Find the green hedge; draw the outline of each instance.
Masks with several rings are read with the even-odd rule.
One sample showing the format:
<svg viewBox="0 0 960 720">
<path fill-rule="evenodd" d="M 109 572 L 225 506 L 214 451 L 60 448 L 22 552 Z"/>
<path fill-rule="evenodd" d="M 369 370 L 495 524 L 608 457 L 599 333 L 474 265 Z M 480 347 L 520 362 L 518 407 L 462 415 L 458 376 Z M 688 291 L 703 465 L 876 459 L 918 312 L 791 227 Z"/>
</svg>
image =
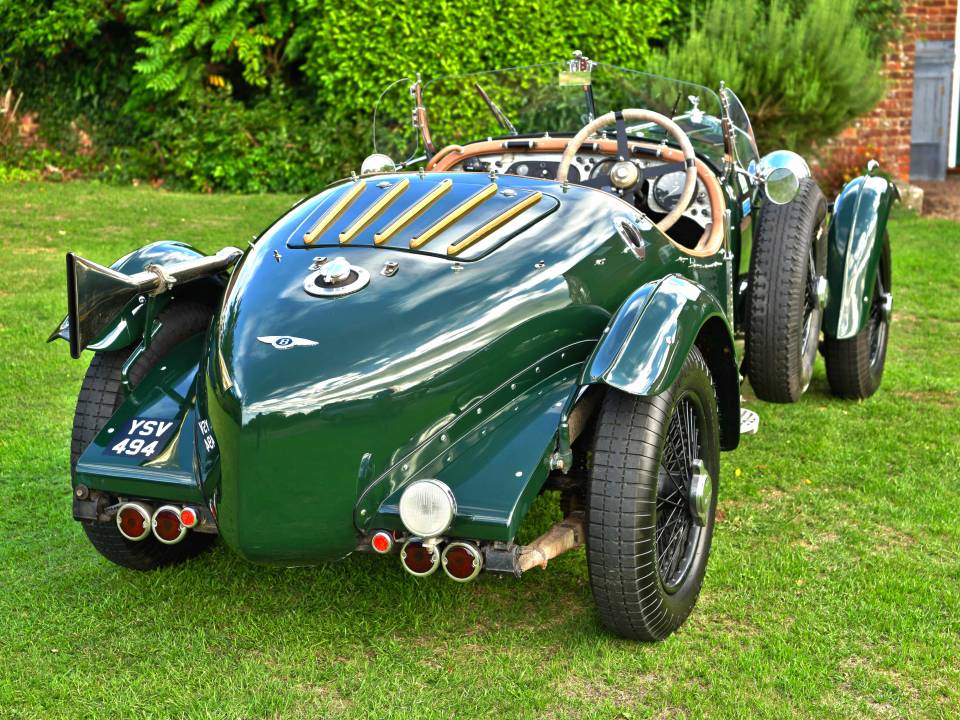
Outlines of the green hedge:
<svg viewBox="0 0 960 720">
<path fill-rule="evenodd" d="M 770 93 L 782 94 L 774 73 L 754 73 L 766 61 L 783 70 L 783 75 L 809 95 L 832 91 L 833 120 L 843 124 L 865 107 L 849 98 L 850 83 L 836 85 L 837 72 L 802 56 L 817 44 L 791 42 L 789 60 L 777 61 L 783 34 L 765 40 L 781 17 L 792 28 L 809 14 L 801 1 L 749 0 L 748 16 L 736 0 L 715 0 L 706 7 L 673 1 L 574 3 L 567 0 L 522 0 L 486 2 L 401 0 L 374 4 L 341 0 L 20 0 L 0 4 L 0 93 L 9 85 L 25 94 L 20 112 L 37 112 L 41 136 L 31 144 L 0 143 L 0 166 L 30 170 L 40 163 L 99 174 L 117 181 L 161 179 L 169 186 L 251 192 L 315 188 L 353 169 L 370 149 L 370 114 L 380 92 L 392 80 L 421 71 L 425 77 L 562 59 L 575 47 L 603 61 L 641 69 L 661 66 L 676 69 L 684 79 L 715 85 L 715 56 L 752 71 L 724 75 L 740 94 L 763 109 Z M 862 33 L 848 16 L 828 37 L 844 41 L 845 64 L 863 68 L 888 30 L 900 0 L 858 0 L 861 15 L 872 18 Z M 710 17 L 728 7 L 722 32 L 706 22 L 691 29 L 690 18 Z M 810 134 L 788 129 L 781 136 L 804 139 Z M 790 63 L 802 61 L 803 73 L 794 73 Z M 84 146 L 84 134 L 92 139 L 92 149 Z"/>
</svg>

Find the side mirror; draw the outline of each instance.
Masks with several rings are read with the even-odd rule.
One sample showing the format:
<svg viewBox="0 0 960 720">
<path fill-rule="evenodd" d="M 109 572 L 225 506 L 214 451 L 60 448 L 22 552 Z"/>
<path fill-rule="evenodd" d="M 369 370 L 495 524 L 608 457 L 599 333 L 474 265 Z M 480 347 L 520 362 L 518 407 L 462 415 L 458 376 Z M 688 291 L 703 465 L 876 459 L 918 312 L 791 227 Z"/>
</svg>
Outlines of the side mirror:
<svg viewBox="0 0 960 720">
<path fill-rule="evenodd" d="M 799 190 L 800 183 L 803 179 L 811 177 L 811 172 L 805 160 L 799 155 L 793 152 L 785 150 L 778 150 L 765 155 L 760 161 L 757 168 L 757 174 L 763 185 L 765 195 L 772 202 L 776 204 L 785 204 L 791 202 L 796 196 Z"/>
<path fill-rule="evenodd" d="M 775 204 L 780 205 L 789 203 L 795 198 L 799 190 L 800 181 L 796 174 L 790 169 L 785 167 L 774 168 L 764 179 L 763 184 L 766 197 Z"/>
<path fill-rule="evenodd" d="M 381 172 L 391 172 L 397 169 L 396 163 L 387 155 L 378 153 L 374 153 L 365 158 L 361 166 L 361 175 L 364 175 Z"/>
</svg>

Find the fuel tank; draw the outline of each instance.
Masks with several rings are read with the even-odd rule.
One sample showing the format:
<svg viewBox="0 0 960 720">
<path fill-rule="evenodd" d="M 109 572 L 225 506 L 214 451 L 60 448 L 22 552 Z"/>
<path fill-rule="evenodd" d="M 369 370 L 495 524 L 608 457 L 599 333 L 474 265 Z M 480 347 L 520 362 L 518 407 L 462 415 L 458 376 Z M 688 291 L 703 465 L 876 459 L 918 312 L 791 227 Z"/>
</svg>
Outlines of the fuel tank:
<svg viewBox="0 0 960 720">
<path fill-rule="evenodd" d="M 260 237 L 235 270 L 209 337 L 198 410 L 213 431 L 201 461 L 204 494 L 213 502 L 224 541 L 250 560 L 294 565 L 336 559 L 352 551 L 379 503 L 414 479 L 422 465 L 412 460 L 429 451 L 431 462 L 496 408 L 483 401 L 502 397 L 514 378 L 566 365 L 584 362 L 622 299 L 644 282 L 681 269 L 677 250 L 630 205 L 601 191 L 529 178 L 466 173 L 380 174 L 339 184 L 297 205 Z M 499 493 L 497 478 L 489 478 L 489 493 Z M 545 447 L 528 448 L 538 459 Z"/>
</svg>

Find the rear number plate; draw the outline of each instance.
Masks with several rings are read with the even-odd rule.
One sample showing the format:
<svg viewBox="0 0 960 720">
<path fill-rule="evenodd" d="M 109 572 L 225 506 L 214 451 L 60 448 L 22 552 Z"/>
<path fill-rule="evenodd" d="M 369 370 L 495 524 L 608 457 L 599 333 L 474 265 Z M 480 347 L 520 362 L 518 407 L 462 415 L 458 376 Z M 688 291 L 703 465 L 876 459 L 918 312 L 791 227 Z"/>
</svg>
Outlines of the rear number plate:
<svg viewBox="0 0 960 720">
<path fill-rule="evenodd" d="M 108 454 L 119 456 L 133 456 L 145 458 L 149 458 L 162 451 L 174 434 L 175 422 L 171 421 L 136 417 L 126 421 L 119 431 L 111 435 L 110 443 L 104 451 Z"/>
</svg>

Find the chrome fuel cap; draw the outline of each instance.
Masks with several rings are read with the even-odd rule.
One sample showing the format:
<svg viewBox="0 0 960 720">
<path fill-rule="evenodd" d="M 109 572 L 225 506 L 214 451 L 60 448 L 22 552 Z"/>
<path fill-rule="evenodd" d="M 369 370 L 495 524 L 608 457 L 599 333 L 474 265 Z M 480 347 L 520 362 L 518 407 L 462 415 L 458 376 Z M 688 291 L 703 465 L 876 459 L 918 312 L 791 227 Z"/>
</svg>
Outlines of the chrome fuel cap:
<svg viewBox="0 0 960 720">
<path fill-rule="evenodd" d="M 352 265 L 343 256 L 338 256 L 311 267 L 314 271 L 310 273 L 304 281 L 304 290 L 309 294 L 319 297 L 336 297 L 350 294 L 359 291 L 369 283 L 370 277 L 368 271 L 363 268 Z"/>
</svg>

